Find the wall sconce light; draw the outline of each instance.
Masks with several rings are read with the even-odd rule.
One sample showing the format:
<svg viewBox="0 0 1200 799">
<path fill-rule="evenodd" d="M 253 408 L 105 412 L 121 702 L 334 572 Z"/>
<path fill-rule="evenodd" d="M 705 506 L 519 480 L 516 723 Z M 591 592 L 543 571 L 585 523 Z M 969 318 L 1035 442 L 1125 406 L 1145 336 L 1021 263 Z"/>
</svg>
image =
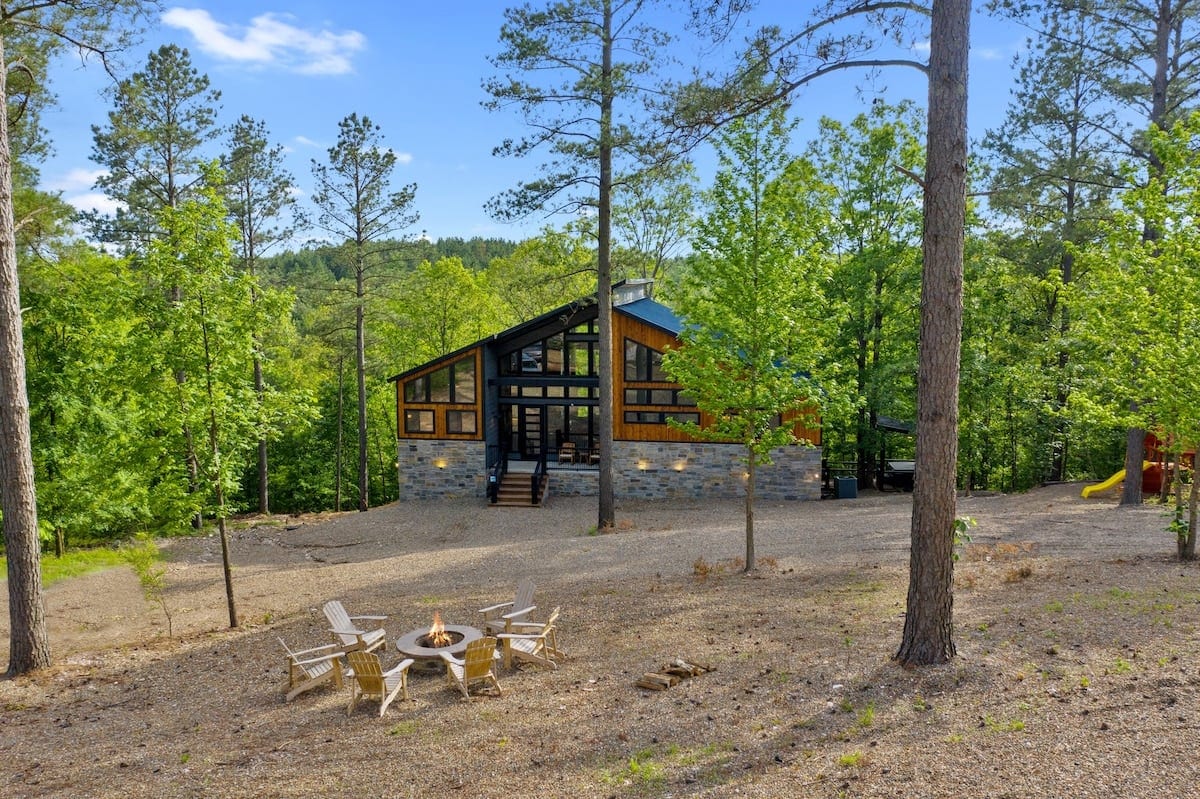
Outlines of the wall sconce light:
<svg viewBox="0 0 1200 799">
<path fill-rule="evenodd" d="M 644 459 L 639 459 L 637 462 L 637 468 L 642 471 L 644 471 L 648 468 L 649 464 L 648 460 Z"/>
<path fill-rule="evenodd" d="M 674 462 L 673 467 L 675 471 L 679 472 L 683 471 L 686 467 L 687 463 L 687 459 L 681 459 Z"/>
<path fill-rule="evenodd" d="M 447 465 L 447 460 L 444 458 L 436 458 L 433 462 L 434 466 L 439 469 L 444 469 Z"/>
</svg>

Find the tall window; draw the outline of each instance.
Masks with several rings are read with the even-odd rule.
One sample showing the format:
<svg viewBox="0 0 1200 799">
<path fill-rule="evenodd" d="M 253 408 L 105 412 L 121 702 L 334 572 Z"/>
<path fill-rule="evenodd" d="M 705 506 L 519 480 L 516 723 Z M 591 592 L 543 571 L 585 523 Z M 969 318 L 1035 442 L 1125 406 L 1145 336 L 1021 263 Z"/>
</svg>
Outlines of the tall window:
<svg viewBox="0 0 1200 799">
<path fill-rule="evenodd" d="M 411 403 L 452 403 L 467 404 L 474 403 L 476 398 L 475 361 L 473 355 L 463 359 L 428 374 L 406 381 L 404 385 L 405 401 Z"/>
<path fill-rule="evenodd" d="M 662 353 L 631 339 L 625 339 L 625 377 L 627 381 L 664 382 L 669 380 L 662 367 Z"/>
</svg>

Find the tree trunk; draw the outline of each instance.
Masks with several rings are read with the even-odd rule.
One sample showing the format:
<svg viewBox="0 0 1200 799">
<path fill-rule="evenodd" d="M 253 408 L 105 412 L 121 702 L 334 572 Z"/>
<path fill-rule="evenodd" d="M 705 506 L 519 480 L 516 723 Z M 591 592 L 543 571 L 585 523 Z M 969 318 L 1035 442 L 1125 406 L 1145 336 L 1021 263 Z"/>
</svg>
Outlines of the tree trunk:
<svg viewBox="0 0 1200 799">
<path fill-rule="evenodd" d="M 368 486 L 369 474 L 368 465 L 367 404 L 365 370 L 365 321 L 364 316 L 365 288 L 364 265 L 360 263 L 356 271 L 356 361 L 358 416 L 358 511 L 365 511 L 369 508 Z"/>
<path fill-rule="evenodd" d="M 259 514 L 269 514 L 269 492 L 268 443 L 265 436 L 258 441 L 258 474 Z M 254 361 L 254 377 L 256 393 L 258 397 L 260 413 L 264 404 L 265 388 L 261 358 L 256 353 Z"/>
<path fill-rule="evenodd" d="M 756 567 L 756 561 L 754 541 L 754 506 L 756 467 L 756 458 L 752 449 L 747 448 L 748 456 L 748 467 L 746 483 L 745 508 L 745 563 L 744 572 L 748 573 L 754 571 Z"/>
<path fill-rule="evenodd" d="M 1189 497 L 1189 508 L 1187 534 L 1179 550 L 1179 559 L 1185 561 L 1191 561 L 1196 559 L 1196 548 L 1198 513 L 1198 506 L 1200 506 L 1200 480 L 1197 479 L 1197 475 L 1193 472 Z"/>
<path fill-rule="evenodd" d="M 1140 505 L 1142 501 L 1142 467 L 1145 455 L 1145 430 L 1141 428 L 1130 428 L 1127 432 L 1127 437 L 1124 462 L 1125 474 L 1119 505 Z M 1138 406 L 1135 402 L 1130 409 L 1136 412 Z"/>
<path fill-rule="evenodd" d="M 952 633 L 953 573 L 952 552 L 956 481 L 959 360 L 961 339 L 967 136 L 967 77 L 971 0 L 934 0 L 932 16 L 929 84 L 928 137 L 924 207 L 923 272 L 919 349 L 916 454 L 910 561 L 910 580 L 902 642 L 895 659 L 905 668 L 945 662 L 956 654 Z"/>
<path fill-rule="evenodd" d="M 602 70 L 602 93 L 600 119 L 600 139 L 597 279 L 599 372 L 598 425 L 599 472 L 598 491 L 598 530 L 614 527 L 615 522 L 615 507 L 613 482 L 614 384 L 613 373 L 614 363 L 612 319 L 611 234 L 612 188 L 612 111 L 613 101 L 612 78 L 612 9 L 610 0 L 604 0 Z"/>
<path fill-rule="evenodd" d="M 10 621 L 10 653 L 7 674 L 13 676 L 49 666 L 51 661 L 45 618 L 40 570 L 40 551 L 32 454 L 29 407 L 25 380 L 26 374 L 13 210 L 12 172 L 7 106 L 0 101 L 0 443 L 0 507 L 6 556 Z M 6 73 L 0 68 L 0 98 L 6 97 Z M 4 38 L 0 33 L 0 66 L 5 64 Z"/>
<path fill-rule="evenodd" d="M 335 510 L 339 512 L 342 510 L 342 493 L 343 471 L 344 423 L 344 357 L 339 355 L 338 366 L 337 422 L 335 462 Z"/>
</svg>

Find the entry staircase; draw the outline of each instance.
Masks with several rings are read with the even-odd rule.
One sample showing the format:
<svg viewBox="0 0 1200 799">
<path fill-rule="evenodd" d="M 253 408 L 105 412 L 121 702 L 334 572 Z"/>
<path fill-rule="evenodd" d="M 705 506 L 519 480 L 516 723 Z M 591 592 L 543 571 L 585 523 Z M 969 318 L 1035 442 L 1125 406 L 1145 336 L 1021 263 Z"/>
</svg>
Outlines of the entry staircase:
<svg viewBox="0 0 1200 799">
<path fill-rule="evenodd" d="M 495 489 L 490 493 L 492 507 L 537 507 L 543 505 L 548 491 L 549 479 L 543 460 L 534 471 L 512 471 L 497 469 L 492 472 L 491 478 L 495 483 Z"/>
</svg>

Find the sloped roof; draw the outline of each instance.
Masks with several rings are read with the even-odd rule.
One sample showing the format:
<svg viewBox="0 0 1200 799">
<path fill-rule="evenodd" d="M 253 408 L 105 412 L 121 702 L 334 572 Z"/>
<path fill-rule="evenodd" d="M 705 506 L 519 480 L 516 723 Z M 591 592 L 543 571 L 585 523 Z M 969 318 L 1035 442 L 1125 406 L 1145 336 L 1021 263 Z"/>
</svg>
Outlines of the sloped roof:
<svg viewBox="0 0 1200 799">
<path fill-rule="evenodd" d="M 614 311 L 622 312 L 673 335 L 677 336 L 683 331 L 683 322 L 670 308 L 649 298 L 644 298 L 614 307 Z"/>
<path fill-rule="evenodd" d="M 565 328 L 571 318 L 578 319 L 579 313 L 594 319 L 598 312 L 595 296 L 588 296 L 545 313 L 537 317 L 458 349 L 444 356 L 429 361 L 388 378 L 388 382 L 394 382 L 425 369 L 437 363 L 455 360 L 476 347 L 491 342 L 501 342 L 517 338 L 530 331 L 535 331 L 556 319 L 561 319 Z M 673 335 L 679 336 L 684 324 L 667 306 L 645 297 L 613 306 L 614 312 L 626 314 Z"/>
</svg>

